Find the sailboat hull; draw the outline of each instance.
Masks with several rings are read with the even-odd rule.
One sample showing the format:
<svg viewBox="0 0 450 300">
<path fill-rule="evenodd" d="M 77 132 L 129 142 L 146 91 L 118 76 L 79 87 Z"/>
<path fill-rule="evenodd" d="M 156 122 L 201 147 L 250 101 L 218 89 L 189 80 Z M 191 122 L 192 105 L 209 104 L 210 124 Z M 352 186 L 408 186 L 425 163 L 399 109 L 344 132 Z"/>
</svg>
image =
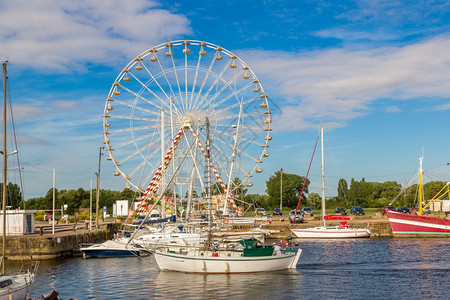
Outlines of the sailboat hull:
<svg viewBox="0 0 450 300">
<path fill-rule="evenodd" d="M 217 274 L 226 273 L 249 273 L 273 271 L 291 268 L 296 268 L 296 266 L 302 250 L 300 248 L 298 251 L 285 253 L 280 256 L 265 256 L 247 257 L 243 256 L 238 252 L 225 251 L 220 253 L 208 251 L 193 251 L 185 253 L 175 253 L 159 251 L 155 251 L 154 255 L 157 263 L 160 270 L 164 270 L 191 273 Z"/>
<path fill-rule="evenodd" d="M 369 229 L 351 228 L 342 227 L 336 226 L 331 226 L 327 227 L 318 227 L 302 229 L 290 229 L 295 234 L 297 238 L 318 238 L 316 239 L 322 238 L 326 239 L 349 238 L 366 238 L 370 237 L 371 233 Z"/>
<path fill-rule="evenodd" d="M 410 236 L 433 237 L 450 237 L 450 219 L 443 219 L 438 217 L 422 216 L 410 214 L 406 214 L 392 211 L 386 211 L 392 231 L 394 236 L 404 236 L 402 237 Z"/>
</svg>

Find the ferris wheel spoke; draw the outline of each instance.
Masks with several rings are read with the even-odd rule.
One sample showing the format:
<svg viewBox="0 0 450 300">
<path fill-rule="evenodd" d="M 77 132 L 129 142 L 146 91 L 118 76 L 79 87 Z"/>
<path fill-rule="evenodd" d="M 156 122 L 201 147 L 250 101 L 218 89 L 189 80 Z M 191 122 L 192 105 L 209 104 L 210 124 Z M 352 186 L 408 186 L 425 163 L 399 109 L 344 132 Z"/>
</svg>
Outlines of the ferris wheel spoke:
<svg viewBox="0 0 450 300">
<path fill-rule="evenodd" d="M 217 141 L 219 141 L 226 146 L 227 146 L 227 148 L 233 149 L 233 145 L 227 142 L 222 138 L 213 134 L 213 135 Z M 257 158 L 254 157 L 249 154 L 238 148 L 237 147 L 236 152 L 246 156 L 252 160 L 256 162 Z M 213 144 L 214 145 L 218 148 L 220 148 L 217 145 Z"/>
<path fill-rule="evenodd" d="M 142 100 L 146 102 L 151 105 L 155 106 L 156 107 L 160 110 L 163 108 L 152 101 L 143 97 L 139 94 L 126 87 L 123 85 L 121 85 L 122 89 L 123 89 L 137 98 Z M 142 86 L 144 88 L 151 93 L 154 97 L 158 99 L 163 103 L 164 103 L 157 94 L 152 91 L 152 90 L 148 88 L 148 86 L 144 84 L 138 79 L 134 76 L 133 76 Z M 121 104 L 129 106 L 129 105 L 124 102 L 121 102 Z"/>
<path fill-rule="evenodd" d="M 133 144 L 148 138 L 154 135 L 156 133 L 149 133 L 151 134 L 144 135 L 137 138 L 134 138 L 124 142 L 120 143 L 115 146 L 116 148 L 120 148 L 125 146 L 128 145 Z"/>
<path fill-rule="evenodd" d="M 232 83 L 236 81 L 236 79 L 242 74 L 242 70 L 241 72 L 237 72 L 233 78 L 224 84 L 224 86 L 211 97 L 208 97 L 208 101 L 206 101 L 197 109 L 201 110 L 208 106 L 220 95 L 225 91 L 225 89 L 229 88 Z M 213 109 L 228 100 L 250 87 L 250 83 L 249 85 L 243 87 L 239 89 L 234 91 L 233 93 L 226 97 L 225 97 L 210 107 L 209 109 Z M 203 97 L 203 98 L 203 99 L 207 99 L 208 94 Z"/>
<path fill-rule="evenodd" d="M 200 64 L 202 57 L 207 53 L 205 52 L 204 51 L 203 46 L 200 46 L 200 49 L 196 67 L 195 68 L 195 73 L 193 82 L 192 86 L 191 95 L 191 100 L 190 98 L 188 109 L 191 110 L 192 108 L 193 100 L 195 89 L 197 82 L 198 76 L 199 74 Z M 186 85 L 187 87 L 187 84 Z"/>
<path fill-rule="evenodd" d="M 192 106 L 190 106 L 190 110 L 194 110 L 195 106 L 196 107 L 204 88 L 211 73 L 211 72 L 216 60 L 216 58 L 214 55 L 213 57 L 206 72 L 201 85 L 198 92 L 197 91 L 196 97 L 194 101 L 192 101 Z M 195 88 L 195 86 L 193 86 L 193 91 Z"/>
<path fill-rule="evenodd" d="M 194 108 L 200 110 L 202 106 L 203 108 L 205 101 L 210 98 L 208 97 L 213 89 L 216 87 L 218 87 L 218 83 L 222 80 L 222 77 L 231 64 L 231 61 L 228 61 L 223 67 L 221 71 L 214 80 L 211 84 L 209 88 L 204 95 L 201 96 L 200 100 Z M 222 87 L 221 92 L 234 81 L 230 80 Z M 214 100 L 217 97 L 218 93 L 216 93 L 215 97 L 213 96 Z M 232 78 L 236 78 L 236 75 L 235 77 Z M 206 101 L 209 102 L 211 101 Z"/>
<path fill-rule="evenodd" d="M 241 102 L 242 101 L 239 101 L 231 105 L 224 107 L 220 109 L 216 110 L 215 111 L 216 114 L 220 114 L 229 110 L 231 110 L 240 107 L 241 105 L 246 106 L 251 103 L 258 99 L 258 97 L 253 97 L 255 98 L 250 98 Z"/>
<path fill-rule="evenodd" d="M 134 104 L 130 104 L 119 100 L 114 100 L 116 103 L 130 108 L 133 109 L 137 109 L 143 112 L 144 112 L 155 115 L 160 115 L 154 111 L 140 107 L 140 106 Z"/>
<path fill-rule="evenodd" d="M 261 114 L 257 112 L 253 112 L 251 113 L 244 113 L 240 115 L 241 114 L 223 115 L 218 117 L 212 118 L 211 119 L 211 120 L 218 121 L 233 119 L 237 119 L 240 117 L 245 119 L 245 117 L 251 117 L 260 116 Z"/>
<path fill-rule="evenodd" d="M 151 118 L 139 117 L 133 116 L 115 115 L 110 115 L 109 117 L 112 119 L 121 119 L 132 120 L 136 120 L 152 122 L 155 119 Z"/>
</svg>

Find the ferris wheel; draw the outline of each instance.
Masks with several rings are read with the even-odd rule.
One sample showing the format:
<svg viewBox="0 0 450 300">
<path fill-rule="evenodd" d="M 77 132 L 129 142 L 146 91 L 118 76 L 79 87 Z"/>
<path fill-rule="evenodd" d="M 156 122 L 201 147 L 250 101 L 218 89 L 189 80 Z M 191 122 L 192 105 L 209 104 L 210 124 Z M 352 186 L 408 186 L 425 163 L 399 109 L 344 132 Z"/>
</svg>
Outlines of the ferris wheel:
<svg viewBox="0 0 450 300">
<path fill-rule="evenodd" d="M 131 187 L 144 193 L 162 191 L 169 181 L 173 184 L 173 190 L 183 198 L 187 193 L 200 195 L 208 184 L 220 186 L 224 192 L 231 195 L 239 188 L 252 186 L 253 173 L 262 173 L 263 158 L 268 157 L 267 148 L 271 138 L 271 116 L 266 95 L 258 78 L 247 64 L 231 52 L 219 46 L 206 42 L 190 40 L 181 40 L 160 44 L 141 53 L 125 66 L 113 83 L 106 100 L 103 117 L 103 132 L 105 148 L 108 153 L 107 160 L 111 161 L 116 168 L 114 175 L 123 177 L 127 183 L 125 187 Z M 211 170 L 210 183 L 205 176 L 206 166 Z M 209 159 L 205 160 L 208 151 Z"/>
</svg>

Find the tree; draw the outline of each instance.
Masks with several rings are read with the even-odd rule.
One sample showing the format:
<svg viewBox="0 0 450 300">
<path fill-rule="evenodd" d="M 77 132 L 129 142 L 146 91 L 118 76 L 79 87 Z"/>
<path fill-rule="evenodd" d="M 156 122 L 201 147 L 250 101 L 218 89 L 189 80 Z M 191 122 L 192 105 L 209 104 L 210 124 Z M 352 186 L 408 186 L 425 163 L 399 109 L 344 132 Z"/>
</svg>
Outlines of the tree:
<svg viewBox="0 0 450 300">
<path fill-rule="evenodd" d="M 346 199 L 348 196 L 348 185 L 345 179 L 341 178 L 338 183 L 338 187 L 337 191 L 338 193 L 338 197 L 342 199 Z"/>
<path fill-rule="evenodd" d="M 305 177 L 295 174 L 291 174 L 283 172 L 282 178 L 283 180 L 282 196 L 283 206 L 292 208 L 296 207 L 305 181 Z M 279 207 L 280 203 L 281 170 L 274 173 L 266 183 L 266 192 L 269 196 L 269 205 L 275 207 Z M 305 194 L 309 193 L 308 192 L 309 180 L 307 180 L 305 186 L 304 192 L 302 198 L 306 200 Z"/>
<path fill-rule="evenodd" d="M 22 193 L 19 186 L 17 184 L 9 182 L 6 187 L 7 191 L 7 197 L 6 201 L 8 206 L 11 206 L 12 209 L 16 209 L 21 206 L 23 207 L 22 200 Z M 0 191 L 3 190 L 3 183 L 0 183 Z"/>
<path fill-rule="evenodd" d="M 312 208 L 315 209 L 319 209 L 321 206 L 321 198 L 319 194 L 315 193 L 310 193 L 312 194 L 309 194 L 306 200 L 307 205 Z"/>
</svg>

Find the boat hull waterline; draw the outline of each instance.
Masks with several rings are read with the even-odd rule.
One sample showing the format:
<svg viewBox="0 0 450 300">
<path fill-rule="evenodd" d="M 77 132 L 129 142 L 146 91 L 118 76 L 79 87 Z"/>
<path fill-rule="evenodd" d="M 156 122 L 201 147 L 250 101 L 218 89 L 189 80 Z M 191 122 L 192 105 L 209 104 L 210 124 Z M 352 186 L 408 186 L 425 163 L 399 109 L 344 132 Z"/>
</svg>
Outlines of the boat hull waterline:
<svg viewBox="0 0 450 300">
<path fill-rule="evenodd" d="M 433 236 L 438 237 L 450 237 L 450 219 L 444 219 L 437 217 L 426 216 L 422 216 L 410 214 L 405 214 L 397 212 L 391 211 L 386 211 L 391 227 L 394 236 L 425 236 L 429 237 Z"/>
<path fill-rule="evenodd" d="M 235 252 L 220 252 L 217 257 L 212 256 L 213 252 L 209 251 L 183 254 L 174 253 L 159 251 L 155 251 L 155 258 L 159 268 L 162 271 L 174 271 L 190 273 L 218 274 L 241 273 L 251 273 L 273 271 L 291 268 L 296 268 L 297 263 L 303 250 L 299 249 L 295 252 L 289 252 L 280 256 L 270 256 L 244 257 Z M 201 253 L 205 254 L 202 257 Z"/>
<path fill-rule="evenodd" d="M 369 229 L 352 228 L 338 227 L 314 227 L 316 228 L 298 229 L 290 229 L 295 234 L 297 238 L 325 238 L 329 239 L 340 238 L 369 238 L 371 234 Z"/>
</svg>

